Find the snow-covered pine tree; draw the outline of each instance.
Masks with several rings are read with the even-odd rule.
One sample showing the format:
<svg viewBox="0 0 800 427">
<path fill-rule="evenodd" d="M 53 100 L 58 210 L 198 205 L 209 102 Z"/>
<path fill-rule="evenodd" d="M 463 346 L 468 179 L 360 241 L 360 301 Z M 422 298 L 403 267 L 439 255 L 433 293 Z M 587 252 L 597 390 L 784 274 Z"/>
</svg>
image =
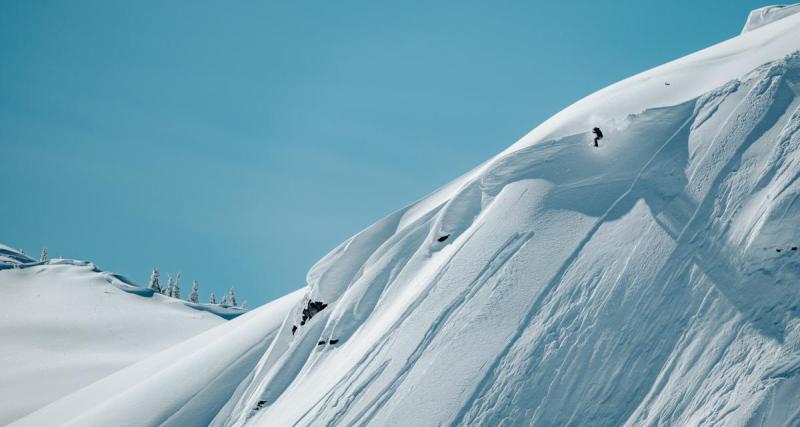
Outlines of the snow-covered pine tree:
<svg viewBox="0 0 800 427">
<path fill-rule="evenodd" d="M 179 271 L 176 275 L 171 294 L 170 296 L 174 298 L 180 299 L 181 297 L 180 280 L 180 273 Z"/>
<path fill-rule="evenodd" d="M 235 296 L 235 291 L 234 287 L 231 287 L 229 293 L 229 298 L 228 296 L 229 303 L 231 306 L 236 307 L 237 305 L 236 299 Z"/>
<path fill-rule="evenodd" d="M 224 294 L 221 301 L 220 300 L 220 305 L 228 305 L 228 295 L 226 294 Z"/>
<path fill-rule="evenodd" d="M 152 272 L 148 286 L 148 288 L 153 290 L 156 292 L 161 293 L 162 291 L 161 287 L 159 282 L 160 274 L 158 267 L 154 267 Z"/>
<path fill-rule="evenodd" d="M 44 247 L 42 250 L 40 258 L 40 261 L 48 261 L 48 251 L 47 247 Z"/>
<path fill-rule="evenodd" d="M 199 301 L 199 293 L 198 295 L 199 287 L 197 280 L 193 280 L 192 285 L 191 292 L 188 297 L 186 301 L 193 303 L 198 303 Z"/>
<path fill-rule="evenodd" d="M 168 273 L 168 281 L 166 286 L 162 290 L 162 294 L 171 297 L 172 295 L 174 284 L 173 277 L 172 279 L 171 273 Z"/>
<path fill-rule="evenodd" d="M 209 304 L 217 304 L 217 301 L 214 292 L 212 292 L 210 293 Z"/>
</svg>

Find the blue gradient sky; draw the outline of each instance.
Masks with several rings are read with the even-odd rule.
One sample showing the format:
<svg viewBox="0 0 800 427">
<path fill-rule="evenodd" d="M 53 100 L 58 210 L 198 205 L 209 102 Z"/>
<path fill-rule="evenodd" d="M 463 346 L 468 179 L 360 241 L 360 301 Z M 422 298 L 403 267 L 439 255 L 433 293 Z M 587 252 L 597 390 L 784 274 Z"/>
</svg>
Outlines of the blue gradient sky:
<svg viewBox="0 0 800 427">
<path fill-rule="evenodd" d="M 416 200 L 506 147 L 546 118 L 576 100 L 615 81 L 738 34 L 749 10 L 770 3 L 757 1 L 646 1 L 602 2 L 389 2 L 21 1 L 0 2 L 0 171 L 3 187 L 0 242 L 35 253 L 47 245 L 52 255 L 92 260 L 100 266 L 145 283 L 152 265 L 200 282 L 203 295 L 235 285 L 241 298 L 256 306 L 303 285 L 307 269 L 335 245 L 391 211 Z"/>
</svg>

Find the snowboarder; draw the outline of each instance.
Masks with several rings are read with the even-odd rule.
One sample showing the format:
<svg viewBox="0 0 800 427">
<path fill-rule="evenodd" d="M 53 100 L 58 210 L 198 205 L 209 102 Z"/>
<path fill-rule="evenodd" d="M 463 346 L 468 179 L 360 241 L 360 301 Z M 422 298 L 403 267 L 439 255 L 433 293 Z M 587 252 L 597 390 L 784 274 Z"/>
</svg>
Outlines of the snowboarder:
<svg viewBox="0 0 800 427">
<path fill-rule="evenodd" d="M 603 138 L 603 134 L 599 127 L 594 127 L 592 131 L 592 132 L 595 136 L 594 141 L 594 146 L 599 148 L 598 141 Z"/>
</svg>

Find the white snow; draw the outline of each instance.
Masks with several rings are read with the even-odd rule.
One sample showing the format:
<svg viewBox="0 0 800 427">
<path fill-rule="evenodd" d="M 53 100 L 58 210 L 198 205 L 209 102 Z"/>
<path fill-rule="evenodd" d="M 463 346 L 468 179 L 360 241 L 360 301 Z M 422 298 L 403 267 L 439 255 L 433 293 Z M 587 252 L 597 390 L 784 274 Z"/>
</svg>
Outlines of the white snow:
<svg viewBox="0 0 800 427">
<path fill-rule="evenodd" d="M 336 248 L 309 271 L 310 298 L 332 303 L 293 336 L 285 329 L 263 357 L 252 378 L 217 417 L 214 425 L 529 425 L 698 425 L 795 424 L 799 422 L 800 358 L 800 255 L 790 248 L 799 244 L 800 136 L 800 15 L 795 15 L 610 86 L 565 109 L 493 159 L 420 202 L 392 214 Z M 599 125 L 607 134 L 599 149 L 592 149 L 589 129 Z M 330 338 L 341 340 L 336 345 L 317 345 Z"/>
<path fill-rule="evenodd" d="M 171 426 L 194 426 L 207 425 L 242 381 L 246 378 L 281 326 L 289 309 L 298 303 L 304 293 L 297 291 L 290 294 L 108 376 L 33 413 L 9 425 L 17 427 L 28 426 L 34 427 L 57 424 L 63 426 L 112 426 L 117 427 L 150 425 Z"/>
<path fill-rule="evenodd" d="M 800 192 L 800 13 L 776 19 L 771 15 L 758 29 L 614 84 L 564 109 L 503 152 L 419 202 L 387 216 L 333 250 L 308 272 L 308 291 L 296 293 L 101 380 L 18 421 L 17 426 L 61 424 L 81 426 L 170 425 L 403 425 L 618 425 L 743 426 L 800 425 Z M 330 305 L 292 333 L 308 300 L 324 301 Z M 606 137 L 593 149 L 590 129 L 601 126 Z M 220 386 L 221 378 L 237 379 Z"/>
<path fill-rule="evenodd" d="M 800 4 L 795 4 L 793 5 L 778 5 L 768 6 L 751 11 L 748 17 L 742 32 L 743 33 L 749 32 L 796 13 L 800 11 Z"/>
<path fill-rule="evenodd" d="M 150 296 L 149 291 L 123 282 L 124 278 L 100 271 L 91 263 L 57 258 L 43 265 L 4 245 L 0 249 L 5 257 L 0 262 L 0 288 L 3 293 L 3 308 L 0 316 L 0 398 L 0 424 L 5 424 L 106 376 L 211 328 L 226 322 L 221 316 L 190 308 L 180 301 L 158 295 Z"/>
<path fill-rule="evenodd" d="M 37 261 L 29 256 L 19 252 L 19 251 L 8 246 L 0 244 L 0 264 L 12 266 L 17 265 L 36 262 Z"/>
</svg>

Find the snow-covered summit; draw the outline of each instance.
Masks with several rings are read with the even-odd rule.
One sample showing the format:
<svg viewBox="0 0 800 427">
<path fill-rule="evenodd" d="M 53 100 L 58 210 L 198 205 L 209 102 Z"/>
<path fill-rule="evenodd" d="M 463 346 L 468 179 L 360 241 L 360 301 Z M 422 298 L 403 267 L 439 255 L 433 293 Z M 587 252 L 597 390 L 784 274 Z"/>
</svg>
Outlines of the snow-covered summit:
<svg viewBox="0 0 800 427">
<path fill-rule="evenodd" d="M 788 5 L 775 5 L 763 7 L 750 12 L 745 25 L 742 31 L 742 34 L 754 30 L 781 19 L 794 14 L 800 12 L 800 3 L 796 4 Z"/>
</svg>

